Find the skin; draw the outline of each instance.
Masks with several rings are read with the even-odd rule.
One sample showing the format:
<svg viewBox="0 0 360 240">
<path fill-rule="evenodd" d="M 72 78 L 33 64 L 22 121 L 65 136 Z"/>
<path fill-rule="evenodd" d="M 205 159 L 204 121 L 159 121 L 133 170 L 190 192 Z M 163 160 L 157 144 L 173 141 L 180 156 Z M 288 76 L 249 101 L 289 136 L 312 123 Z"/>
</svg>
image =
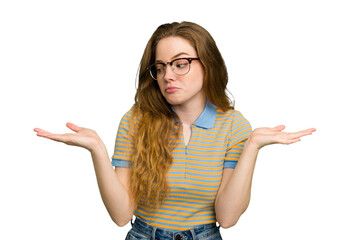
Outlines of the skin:
<svg viewBox="0 0 360 240">
<path fill-rule="evenodd" d="M 311 128 L 292 133 L 282 132 L 285 128 L 285 125 L 280 125 L 273 128 L 256 128 L 246 142 L 242 153 L 235 169 L 226 168 L 223 172 L 223 177 L 215 202 L 215 209 L 217 221 L 224 228 L 228 228 L 235 225 L 248 206 L 250 201 L 252 179 L 256 161 L 259 150 L 266 145 L 277 144 L 292 144 L 300 141 L 302 137 L 310 135 L 317 129 Z"/>
<path fill-rule="evenodd" d="M 216 218 L 222 228 L 227 228 L 235 225 L 239 218 L 245 211 L 249 205 L 252 179 L 258 152 L 263 146 L 274 144 L 292 144 L 300 141 L 302 137 L 312 134 L 317 129 L 311 128 L 292 133 L 284 132 L 285 126 L 281 125 L 271 128 L 256 128 L 248 139 L 235 169 L 226 168 L 223 172 L 223 178 L 215 202 Z M 134 213 L 135 207 L 129 195 L 130 177 L 129 169 L 116 167 L 114 171 L 105 145 L 95 131 L 70 123 L 65 125 L 75 133 L 54 134 L 39 128 L 34 129 L 38 136 L 70 145 L 81 147 L 90 151 L 101 196 L 105 206 L 113 221 L 120 226 L 126 225 L 131 219 Z M 166 100 L 171 104 L 182 122 L 184 142 L 188 144 L 191 134 L 191 125 L 200 115 L 205 107 L 206 99 L 202 86 L 204 74 L 203 67 L 199 61 L 192 61 L 189 74 L 180 76 L 173 73 L 168 64 L 164 79 L 159 79 L 158 83 L 161 91 Z M 160 40 L 156 50 L 156 61 L 167 62 L 179 57 L 197 57 L 196 51 L 192 47 L 187 40 L 177 37 L 171 37 Z M 167 87 L 176 87 L 176 91 L 167 92 Z"/>
<path fill-rule="evenodd" d="M 200 115 L 205 107 L 206 101 L 206 96 L 203 90 L 203 84 L 204 72 L 203 67 L 200 61 L 194 60 L 191 64 L 190 71 L 185 75 L 176 75 L 171 69 L 169 65 L 167 65 L 166 72 L 164 78 L 157 81 L 162 94 L 165 98 L 173 107 L 182 122 L 184 143 L 187 145 L 190 139 L 191 133 L 191 125 Z M 195 50 L 186 39 L 178 37 L 168 37 L 159 41 L 156 51 L 156 61 L 165 63 L 177 58 L 186 57 L 191 57 L 195 58 L 198 57 Z M 176 91 L 167 92 L 167 88 L 175 87 Z"/>
</svg>

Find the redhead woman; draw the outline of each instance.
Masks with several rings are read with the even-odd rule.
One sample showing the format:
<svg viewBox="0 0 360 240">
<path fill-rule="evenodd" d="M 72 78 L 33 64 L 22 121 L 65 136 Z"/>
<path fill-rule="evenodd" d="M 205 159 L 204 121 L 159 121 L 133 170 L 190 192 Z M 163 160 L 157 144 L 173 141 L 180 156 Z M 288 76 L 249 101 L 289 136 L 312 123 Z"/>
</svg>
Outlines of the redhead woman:
<svg viewBox="0 0 360 240">
<path fill-rule="evenodd" d="M 228 79 L 226 67 L 221 55 L 211 35 L 199 25 L 188 22 L 175 23 L 160 25 L 150 39 L 146 47 L 140 64 L 138 84 L 134 105 L 121 119 L 117 133 L 115 148 L 111 162 L 105 146 L 95 131 L 69 123 L 65 125 L 75 133 L 54 134 L 38 128 L 34 129 L 38 136 L 88 149 L 91 154 L 101 196 L 108 212 L 115 223 L 119 226 L 124 226 L 131 220 L 132 227 L 125 239 L 179 239 L 196 240 L 222 239 L 218 228 L 228 228 L 236 224 L 239 218 L 247 209 L 250 199 L 252 178 L 258 152 L 262 147 L 272 144 L 292 144 L 300 141 L 301 137 L 312 134 L 316 129 L 312 128 L 292 133 L 283 132 L 285 126 L 252 129 L 246 118 L 234 108 L 226 93 Z M 137 220 L 132 222 L 134 214 Z"/>
</svg>

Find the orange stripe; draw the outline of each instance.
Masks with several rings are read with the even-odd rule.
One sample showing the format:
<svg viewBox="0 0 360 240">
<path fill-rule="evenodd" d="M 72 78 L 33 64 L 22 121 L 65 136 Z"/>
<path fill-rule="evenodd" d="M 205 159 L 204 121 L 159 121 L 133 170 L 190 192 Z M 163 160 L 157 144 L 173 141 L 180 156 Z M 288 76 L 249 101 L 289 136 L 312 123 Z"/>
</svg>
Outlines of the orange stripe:
<svg viewBox="0 0 360 240">
<path fill-rule="evenodd" d="M 222 164 L 221 166 L 217 167 L 205 167 L 201 166 L 200 168 L 206 170 L 219 170 L 223 168 Z M 180 167 L 185 167 L 188 165 L 184 164 L 178 164 L 174 163 L 173 166 Z M 199 166 L 191 166 L 194 168 L 199 168 Z"/>
<path fill-rule="evenodd" d="M 211 206 L 210 210 L 206 211 L 202 211 L 199 213 L 194 212 L 190 213 L 186 213 L 177 211 L 166 210 L 162 209 L 158 209 L 158 212 L 171 214 L 179 216 L 180 215 L 185 217 L 194 215 L 199 214 L 210 214 L 214 213 L 214 211 Z M 138 209 L 136 210 L 145 214 L 150 214 L 147 212 L 151 211 L 148 207 L 144 206 L 140 206 L 146 210 L 148 211 L 146 212 L 142 210 Z M 154 216 L 156 214 L 151 214 L 151 216 Z M 206 209 L 205 207 L 204 209 Z M 160 213 L 159 215 L 161 215 Z"/>
<path fill-rule="evenodd" d="M 195 181 L 187 179 L 186 178 L 185 183 L 193 183 L 203 185 L 211 186 L 215 186 L 219 185 L 220 181 L 216 183 L 212 183 L 199 181 Z M 184 182 L 184 179 L 172 179 L 170 180 L 172 184 L 176 184 L 176 182 Z"/>
<path fill-rule="evenodd" d="M 174 164 L 191 163 L 198 164 L 213 165 L 217 165 L 221 164 L 224 158 L 225 157 L 222 157 L 218 159 L 214 159 L 208 162 L 204 161 L 187 160 L 184 160 L 180 161 L 182 160 L 178 161 L 180 160 L 173 161 Z M 202 160 L 204 159 L 199 159 Z M 218 161 L 215 161 L 216 160 Z"/>
<path fill-rule="evenodd" d="M 147 213 L 140 210 L 137 211 L 140 212 L 144 214 L 146 216 L 142 216 L 140 217 L 150 221 L 154 220 L 160 222 L 164 223 L 173 224 L 180 225 L 177 228 L 165 225 L 161 225 L 157 223 L 151 223 L 151 225 L 158 226 L 163 228 L 174 229 L 178 229 L 182 228 L 180 226 L 185 226 L 190 224 L 186 222 L 176 221 L 175 221 L 160 219 L 154 219 L 150 216 L 165 217 L 162 215 L 158 216 L 157 214 L 151 215 L 149 216 L 151 217 L 146 217 Z M 204 220 L 203 222 L 197 223 L 195 224 L 204 224 L 212 222 L 214 222 L 215 221 L 208 218 L 214 218 L 213 216 L 209 216 L 207 217 L 197 217 L 198 220 Z M 185 220 L 189 218 L 183 218 L 177 219 L 180 217 L 171 216 L 172 219 Z M 187 229 L 185 228 L 183 227 L 183 229 Z M 169 216 L 164 216 L 167 217 Z M 196 220 L 195 218 L 194 220 Z M 210 220 L 207 220 L 208 219 Z"/>
<path fill-rule="evenodd" d="M 171 196 L 178 196 L 186 198 L 196 198 L 203 199 L 214 200 L 215 198 L 215 196 L 211 197 L 197 196 L 186 194 L 171 193 Z"/>
<path fill-rule="evenodd" d="M 195 156 L 191 155 L 192 156 L 181 154 L 176 154 L 176 157 L 178 157 L 182 158 L 186 161 L 185 159 L 191 157 L 193 159 L 209 160 L 218 160 L 216 159 L 220 160 L 224 158 L 220 156 L 213 157 L 209 156 L 208 156 L 205 158 L 199 156 Z"/>
<path fill-rule="evenodd" d="M 221 175 L 222 173 L 222 169 L 221 167 L 221 171 L 215 172 L 210 172 L 198 171 L 194 170 L 186 169 L 186 172 L 190 173 L 201 174 L 205 174 L 210 176 L 212 175 L 216 176 L 214 175 Z M 184 173 L 184 169 L 170 169 L 171 172 L 177 172 L 185 174 Z M 217 170 L 219 170 L 218 168 Z"/>
<path fill-rule="evenodd" d="M 191 187 L 191 189 L 195 189 L 204 190 L 214 191 L 218 190 L 219 187 L 206 187 L 192 186 L 193 185 L 187 187 Z M 182 184 L 170 184 L 172 183 L 168 184 L 172 187 L 184 187 L 184 185 Z"/>
<path fill-rule="evenodd" d="M 222 176 L 218 177 L 211 177 L 207 176 L 209 177 L 195 176 L 187 176 L 195 179 L 206 180 L 212 180 L 210 181 L 221 180 L 222 178 Z M 167 176 L 170 177 L 185 177 L 185 174 L 169 174 L 168 172 Z"/>
</svg>

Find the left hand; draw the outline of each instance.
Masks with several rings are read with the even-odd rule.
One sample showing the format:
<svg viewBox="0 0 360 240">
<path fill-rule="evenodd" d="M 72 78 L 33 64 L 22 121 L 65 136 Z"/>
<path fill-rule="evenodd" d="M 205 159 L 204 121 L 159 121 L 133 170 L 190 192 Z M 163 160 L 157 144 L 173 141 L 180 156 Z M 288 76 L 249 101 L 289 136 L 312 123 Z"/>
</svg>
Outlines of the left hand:
<svg viewBox="0 0 360 240">
<path fill-rule="evenodd" d="M 43 137 L 54 141 L 61 142 L 66 143 L 64 144 L 82 147 L 89 150 L 91 152 L 97 150 L 98 146 L 104 145 L 102 141 L 95 131 L 91 129 L 80 127 L 72 123 L 69 122 L 65 125 L 69 128 L 76 133 L 54 134 L 39 128 L 35 128 L 34 131 L 37 132 L 37 136 Z"/>
<path fill-rule="evenodd" d="M 279 143 L 282 144 L 290 144 L 295 143 L 301 141 L 301 137 L 305 136 L 310 135 L 316 130 L 315 128 L 311 128 L 296 132 L 291 133 L 283 132 L 281 131 L 285 129 L 285 125 L 280 125 L 273 128 L 258 128 L 253 131 L 248 141 L 259 149 L 267 145 Z"/>
</svg>

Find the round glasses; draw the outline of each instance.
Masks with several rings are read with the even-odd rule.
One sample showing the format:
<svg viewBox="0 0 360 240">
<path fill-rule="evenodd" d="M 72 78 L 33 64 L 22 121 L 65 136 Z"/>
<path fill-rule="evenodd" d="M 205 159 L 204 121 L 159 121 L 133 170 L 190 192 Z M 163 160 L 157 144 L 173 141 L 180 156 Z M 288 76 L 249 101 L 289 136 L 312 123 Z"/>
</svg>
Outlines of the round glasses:
<svg viewBox="0 0 360 240">
<path fill-rule="evenodd" d="M 166 72 L 166 68 L 167 64 L 169 64 L 171 69 L 175 74 L 179 75 L 183 75 L 187 74 L 190 70 L 190 66 L 192 61 L 195 60 L 201 60 L 198 58 L 178 58 L 176 59 L 175 59 L 170 62 L 165 63 L 161 63 L 161 62 L 153 64 L 147 67 L 147 69 L 150 73 L 151 77 L 155 80 L 163 79 L 164 77 Z"/>
</svg>

